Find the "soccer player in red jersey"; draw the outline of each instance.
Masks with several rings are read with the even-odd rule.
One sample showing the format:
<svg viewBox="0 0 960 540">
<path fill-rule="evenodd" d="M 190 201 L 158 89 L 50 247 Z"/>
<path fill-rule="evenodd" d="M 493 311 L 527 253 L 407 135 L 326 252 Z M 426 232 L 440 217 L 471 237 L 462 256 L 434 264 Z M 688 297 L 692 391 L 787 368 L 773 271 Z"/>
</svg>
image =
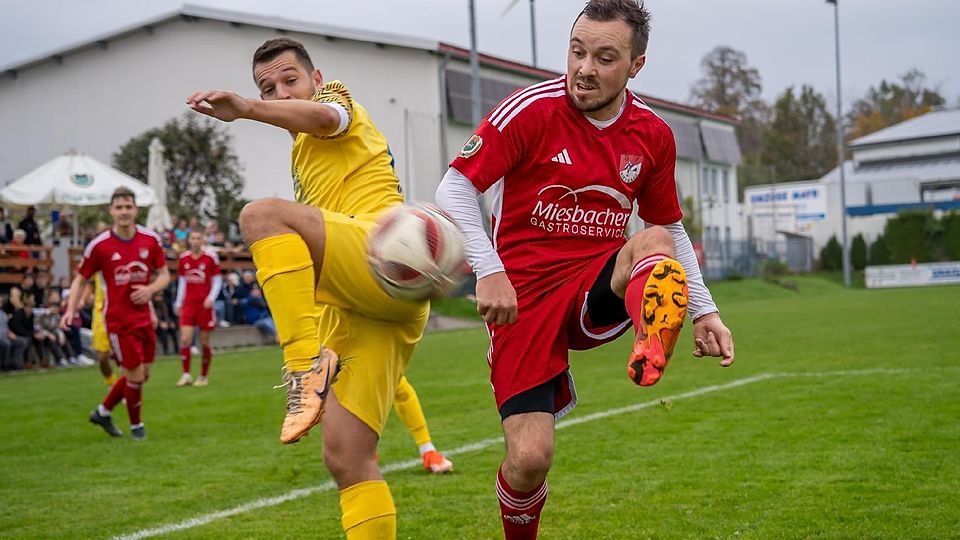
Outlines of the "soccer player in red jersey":
<svg viewBox="0 0 960 540">
<path fill-rule="evenodd" d="M 66 309 L 61 319 L 61 326 L 67 328 L 76 313 L 84 288 L 97 272 L 102 276 L 105 288 L 103 312 L 110 345 L 122 368 L 122 376 L 113 384 L 104 400 L 90 415 L 90 422 L 99 425 L 111 436 L 119 438 L 123 434 L 113 425 L 111 410 L 125 398 L 130 421 L 132 438 L 139 440 L 145 439 L 146 433 L 141 417 L 142 387 L 149 375 L 149 367 L 154 359 L 156 336 L 151 321 L 150 301 L 154 293 L 162 290 L 168 285 L 170 277 L 159 236 L 137 225 L 135 221 L 137 210 L 134 192 L 122 186 L 112 193 L 109 209 L 113 224 L 111 228 L 96 236 L 86 247 L 71 288 Z"/>
<path fill-rule="evenodd" d="M 507 452 L 495 481 L 506 539 L 535 539 L 548 490 L 546 480 L 553 458 L 555 420 L 572 409 L 577 401 L 567 351 L 595 347 L 619 337 L 632 323 L 637 335 L 626 369 L 632 381 L 644 387 L 656 383 L 663 373 L 688 310 L 694 325 L 695 356 L 722 356 L 721 366 L 729 366 L 734 360 L 732 333 L 723 323 L 702 279 L 689 238 L 683 228 L 674 175 L 677 148 L 670 127 L 625 85 L 643 68 L 649 29 L 649 12 L 634 0 L 590 0 L 575 21 L 570 36 L 566 76 L 521 89 L 492 110 L 452 163 L 438 189 L 436 201 L 458 221 L 467 237 L 466 254 L 478 277 L 476 291 L 478 310 L 488 325 L 491 341 L 488 358 L 496 401 L 502 420 Z M 477 194 L 491 190 L 493 244 L 484 232 Z M 636 207 L 647 228 L 626 238 L 626 225 Z"/>
<path fill-rule="evenodd" d="M 180 333 L 180 349 L 183 373 L 176 386 L 184 386 L 188 385 L 205 386 L 212 357 L 210 345 L 210 332 L 217 326 L 213 306 L 222 285 L 222 278 L 218 256 L 215 250 L 205 246 L 205 239 L 202 231 L 192 229 L 188 235 L 189 249 L 181 254 L 179 259 L 177 296 L 174 305 L 174 311 L 179 315 Z M 201 374 L 194 383 L 190 373 L 191 353 L 195 327 L 199 328 L 199 338 L 202 348 Z"/>
</svg>

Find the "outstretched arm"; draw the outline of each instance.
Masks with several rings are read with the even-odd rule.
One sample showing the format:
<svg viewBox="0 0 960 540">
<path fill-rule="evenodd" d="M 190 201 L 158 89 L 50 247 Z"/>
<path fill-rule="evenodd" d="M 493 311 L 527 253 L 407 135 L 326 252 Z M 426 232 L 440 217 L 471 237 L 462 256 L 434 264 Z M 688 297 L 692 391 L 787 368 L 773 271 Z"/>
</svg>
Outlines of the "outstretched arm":
<svg viewBox="0 0 960 540">
<path fill-rule="evenodd" d="M 245 98 L 233 92 L 217 90 L 195 92 L 185 100 L 189 108 L 202 114 L 227 122 L 242 118 L 262 122 L 282 128 L 294 133 L 307 133 L 318 136 L 328 136 L 343 130 L 348 120 L 347 112 L 337 104 L 323 103 L 300 99 L 289 99 L 265 101 L 257 99 Z"/>
<path fill-rule="evenodd" d="M 678 222 L 664 226 L 674 238 L 676 258 L 686 272 L 689 292 L 689 312 L 694 324 L 695 349 L 693 355 L 697 357 L 708 356 L 722 357 L 720 365 L 726 367 L 734 363 L 734 345 L 731 331 L 723 323 L 709 290 L 704 284 L 697 259 L 688 236 L 682 224 Z"/>
</svg>

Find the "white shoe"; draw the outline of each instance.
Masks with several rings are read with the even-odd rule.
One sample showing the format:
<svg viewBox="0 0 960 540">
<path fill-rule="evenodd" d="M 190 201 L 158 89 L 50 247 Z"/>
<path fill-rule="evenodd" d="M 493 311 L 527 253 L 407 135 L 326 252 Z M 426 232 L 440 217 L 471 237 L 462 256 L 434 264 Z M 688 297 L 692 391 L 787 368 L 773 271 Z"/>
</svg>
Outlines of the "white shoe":
<svg viewBox="0 0 960 540">
<path fill-rule="evenodd" d="M 199 347 L 193 346 L 191 348 L 191 353 L 194 355 L 199 355 L 200 353 Z"/>
<path fill-rule="evenodd" d="M 83 366 L 91 366 L 97 363 L 96 361 L 89 357 L 83 354 L 77 356 L 77 359 L 79 364 Z"/>
<path fill-rule="evenodd" d="M 193 384 L 195 386 L 205 386 L 209 383 L 208 382 L 206 377 L 201 375 L 196 380 Z"/>
<path fill-rule="evenodd" d="M 223 328 L 229 328 L 231 325 L 228 321 L 224 320 L 222 320 L 218 322 L 218 326 L 222 327 Z"/>
<path fill-rule="evenodd" d="M 193 381 L 192 377 L 190 373 L 183 373 L 178 381 L 175 386 L 180 387 L 192 385 Z"/>
</svg>

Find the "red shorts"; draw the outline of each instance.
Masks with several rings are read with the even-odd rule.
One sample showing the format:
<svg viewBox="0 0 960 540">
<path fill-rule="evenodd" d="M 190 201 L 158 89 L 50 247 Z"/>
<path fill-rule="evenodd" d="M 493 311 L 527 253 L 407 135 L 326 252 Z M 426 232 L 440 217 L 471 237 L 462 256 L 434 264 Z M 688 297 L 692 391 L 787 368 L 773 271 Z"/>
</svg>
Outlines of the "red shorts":
<svg viewBox="0 0 960 540">
<path fill-rule="evenodd" d="M 512 397 L 561 375 L 562 380 L 554 404 L 554 413 L 559 418 L 574 408 L 577 399 L 573 380 L 569 373 L 569 350 L 587 350 L 616 339 L 632 325 L 629 319 L 600 327 L 591 324 L 587 312 L 587 299 L 591 289 L 612 254 L 596 260 L 580 273 L 573 276 L 561 286 L 539 296 L 519 298 L 518 319 L 514 324 L 499 326 L 487 325 L 491 340 L 488 358 L 491 369 L 491 380 L 498 409 Z"/>
<path fill-rule="evenodd" d="M 180 326 L 196 326 L 201 330 L 208 331 L 214 329 L 216 325 L 216 320 L 213 308 L 207 309 L 203 308 L 202 303 L 184 303 L 181 308 L 179 320 Z"/>
<path fill-rule="evenodd" d="M 150 326 L 142 326 L 137 328 L 129 329 L 121 333 L 108 333 L 110 344 L 117 361 L 124 369 L 132 370 L 142 364 L 150 364 L 154 361 L 156 345 L 156 331 Z"/>
</svg>

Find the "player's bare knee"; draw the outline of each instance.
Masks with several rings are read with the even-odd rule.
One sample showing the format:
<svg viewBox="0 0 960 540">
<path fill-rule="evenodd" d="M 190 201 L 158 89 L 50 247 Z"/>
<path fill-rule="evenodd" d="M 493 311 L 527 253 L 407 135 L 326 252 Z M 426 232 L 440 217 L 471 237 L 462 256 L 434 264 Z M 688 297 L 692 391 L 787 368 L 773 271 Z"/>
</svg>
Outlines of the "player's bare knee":
<svg viewBox="0 0 960 540">
<path fill-rule="evenodd" d="M 238 223 L 245 242 L 249 245 L 261 239 L 271 235 L 271 228 L 283 214 L 278 207 L 282 200 L 274 198 L 268 198 L 249 202 L 242 209 L 238 218 Z"/>
<path fill-rule="evenodd" d="M 647 256 L 658 253 L 665 254 L 671 257 L 675 257 L 675 247 L 672 234 L 665 228 L 661 226 L 648 226 L 647 228 L 631 237 L 629 241 L 632 260 L 635 263 Z"/>
</svg>

